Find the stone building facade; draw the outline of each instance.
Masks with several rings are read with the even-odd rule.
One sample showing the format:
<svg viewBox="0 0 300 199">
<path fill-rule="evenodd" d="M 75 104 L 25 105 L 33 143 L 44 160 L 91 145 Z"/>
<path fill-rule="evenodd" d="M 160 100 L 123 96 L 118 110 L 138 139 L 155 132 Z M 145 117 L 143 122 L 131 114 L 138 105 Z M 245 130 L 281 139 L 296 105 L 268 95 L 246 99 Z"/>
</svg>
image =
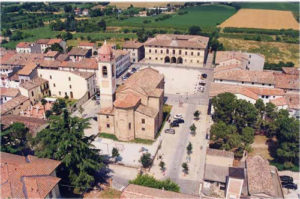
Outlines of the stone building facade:
<svg viewBox="0 0 300 199">
<path fill-rule="evenodd" d="M 191 35 L 179 35 L 165 34 L 163 35 L 158 35 L 154 38 L 151 38 L 146 41 L 144 45 L 145 49 L 145 62 L 147 63 L 166 64 L 164 63 L 170 64 L 174 64 L 186 66 L 197 67 L 203 67 L 207 56 L 208 50 L 208 44 L 209 38 L 207 37 Z"/>
<path fill-rule="evenodd" d="M 157 133 L 162 123 L 163 117 L 164 80 L 164 76 L 157 71 L 151 68 L 146 68 L 134 74 L 122 85 L 116 89 L 116 73 L 112 50 L 109 46 L 103 45 L 98 52 L 100 79 L 100 91 L 101 95 L 100 100 L 101 108 L 98 116 L 99 128 L 100 133 L 114 134 L 119 140 L 128 141 L 137 138 L 154 140 Z"/>
<path fill-rule="evenodd" d="M 143 59 L 145 55 L 145 51 L 144 46 L 143 44 L 136 41 L 128 41 L 123 44 L 123 50 L 130 52 L 130 62 L 132 63 L 136 63 L 142 59 Z"/>
</svg>

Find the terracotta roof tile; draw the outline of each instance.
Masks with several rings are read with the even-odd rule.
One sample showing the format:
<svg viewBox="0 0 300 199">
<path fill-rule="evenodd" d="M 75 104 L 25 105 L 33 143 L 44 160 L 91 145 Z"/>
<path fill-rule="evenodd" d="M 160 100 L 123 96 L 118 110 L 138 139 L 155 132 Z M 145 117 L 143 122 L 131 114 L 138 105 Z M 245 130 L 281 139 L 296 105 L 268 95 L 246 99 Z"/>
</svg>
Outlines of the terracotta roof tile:
<svg viewBox="0 0 300 199">
<path fill-rule="evenodd" d="M 48 51 L 45 55 L 45 56 L 50 57 L 55 57 L 60 53 L 57 51 L 50 51 L 52 50 Z"/>
<path fill-rule="evenodd" d="M 63 41 L 62 39 L 50 39 L 47 44 L 50 45 L 57 43 L 59 43 Z"/>
<path fill-rule="evenodd" d="M 18 89 L 14 88 L 8 88 L 0 87 L 0 96 L 15 97 L 20 93 Z"/>
<path fill-rule="evenodd" d="M 230 71 L 225 71 L 215 72 L 214 74 L 214 78 L 220 80 L 227 80 L 243 82 L 241 81 L 253 83 L 252 82 L 256 83 L 275 84 L 275 78 L 273 72 L 267 71 L 258 71 L 238 70 L 228 70 Z"/>
<path fill-rule="evenodd" d="M 34 88 L 42 85 L 43 84 L 47 82 L 48 81 L 42 78 L 38 77 L 31 80 L 27 81 L 26 81 L 20 84 L 20 87 L 25 88 L 25 89 L 30 90 Z"/>
<path fill-rule="evenodd" d="M 22 95 L 20 95 L 16 97 L 1 105 L 0 104 L 1 115 L 2 115 L 16 107 L 28 100 L 30 99 Z"/>
<path fill-rule="evenodd" d="M 29 62 L 22 68 L 22 69 L 18 71 L 18 75 L 26 75 L 26 76 L 31 74 L 38 66 L 37 63 Z"/>
<path fill-rule="evenodd" d="M 286 74 L 295 75 L 299 75 L 299 68 L 293 67 L 282 67 L 282 71 Z"/>
<path fill-rule="evenodd" d="M 130 92 L 126 94 L 118 97 L 114 102 L 114 106 L 118 108 L 130 108 L 134 107 L 139 103 L 141 99 L 136 95 Z"/>
<path fill-rule="evenodd" d="M 81 77 L 86 78 L 84 79 L 89 79 L 91 77 L 95 75 L 96 74 L 91 72 L 87 72 L 73 71 L 68 71 L 70 72 Z"/>
<path fill-rule="evenodd" d="M 40 159 L 36 157 L 32 156 L 27 156 L 27 157 L 15 155 L 7 153 L 1 152 L 1 175 L 5 177 L 1 181 L 3 182 L 0 187 L 1 187 L 2 198 L 45 198 L 54 187 L 58 183 L 60 179 L 51 175 L 54 170 L 59 166 L 60 162 L 55 160 L 47 159 Z"/>
<path fill-rule="evenodd" d="M 108 107 L 104 108 L 101 108 L 99 114 L 110 115 L 114 115 L 114 107 Z"/>
<path fill-rule="evenodd" d="M 40 39 L 35 42 L 38 44 L 49 44 L 47 43 L 51 40 L 49 39 Z"/>
<path fill-rule="evenodd" d="M 31 44 L 32 43 L 26 42 L 22 42 L 18 43 L 16 47 L 19 48 L 29 48 Z"/>
<path fill-rule="evenodd" d="M 38 63 L 38 62 L 43 60 L 44 59 L 44 55 L 43 54 L 39 54 L 29 53 L 31 54 L 25 53 L 15 53 L 17 54 L 13 54 L 9 59 L 1 60 L 1 64 L 8 65 L 18 65 L 23 66 L 29 62 Z"/>
<path fill-rule="evenodd" d="M 230 70 L 243 70 L 243 67 L 240 65 L 234 64 L 232 65 L 218 66 L 214 69 L 214 72 L 218 72 Z"/>
<path fill-rule="evenodd" d="M 279 73 L 274 73 L 275 79 L 275 87 L 285 89 L 294 89 L 299 90 L 300 88 L 299 83 L 300 85 L 299 75 L 294 75 Z"/>
<path fill-rule="evenodd" d="M 137 41 L 126 41 L 125 43 L 124 41 L 123 48 L 130 48 L 135 49 L 139 48 L 143 46 L 143 43 L 141 43 Z"/>
<path fill-rule="evenodd" d="M 155 118 L 158 113 L 158 110 L 151 108 L 151 107 L 140 104 L 136 110 L 138 112 L 145 115 L 150 117 Z"/>
<path fill-rule="evenodd" d="M 73 68 L 80 68 L 89 69 L 98 70 L 98 64 L 96 60 L 97 59 L 92 58 L 88 58 L 77 62 L 67 61 L 65 61 L 61 62 L 60 67 Z"/>
<path fill-rule="evenodd" d="M 75 47 L 76 48 L 72 48 L 70 52 L 68 54 L 71 56 L 75 55 L 76 56 L 85 56 L 88 54 L 89 50 L 87 49 L 86 49 Z"/>
<path fill-rule="evenodd" d="M 249 191 L 250 195 L 263 193 L 272 196 L 274 196 L 275 192 L 273 185 L 270 167 L 268 161 L 264 159 L 261 156 L 257 155 L 252 157 L 251 156 L 247 158 L 246 163 L 247 168 L 248 186 Z"/>
<path fill-rule="evenodd" d="M 215 64 L 216 62 L 216 64 L 220 64 L 220 62 L 222 62 L 233 59 L 236 59 L 242 62 L 245 60 L 248 60 L 248 56 L 244 53 L 237 51 L 217 51 L 216 56 Z"/>
<path fill-rule="evenodd" d="M 156 46 L 184 48 L 191 48 L 204 49 L 207 47 L 209 39 L 209 37 L 206 37 L 194 35 L 182 35 L 168 34 L 164 34 L 162 35 L 158 34 L 155 38 L 151 38 L 146 41 L 144 45 L 147 46 Z"/>
</svg>

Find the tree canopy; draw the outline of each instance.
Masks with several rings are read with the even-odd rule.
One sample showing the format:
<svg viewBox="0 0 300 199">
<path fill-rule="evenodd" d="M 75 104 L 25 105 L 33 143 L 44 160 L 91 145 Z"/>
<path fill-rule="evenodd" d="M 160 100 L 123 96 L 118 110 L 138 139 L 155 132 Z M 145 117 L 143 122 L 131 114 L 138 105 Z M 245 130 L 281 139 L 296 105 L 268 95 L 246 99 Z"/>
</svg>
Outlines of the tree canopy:
<svg viewBox="0 0 300 199">
<path fill-rule="evenodd" d="M 99 154 L 99 150 L 94 147 L 92 144 L 97 135 L 87 136 L 84 135 L 84 129 L 89 128 L 89 124 L 87 119 L 83 119 L 76 117 L 70 117 L 68 111 L 64 110 L 63 114 L 50 116 L 50 122 L 49 120 L 50 127 L 39 132 L 34 140 L 35 148 L 35 153 L 38 157 L 54 159 L 62 162 L 62 163 L 57 172 L 57 176 L 61 178 L 63 183 L 73 187 L 74 193 L 80 193 L 89 189 L 99 180 L 96 177 L 98 172 L 104 166 L 102 158 Z"/>
</svg>

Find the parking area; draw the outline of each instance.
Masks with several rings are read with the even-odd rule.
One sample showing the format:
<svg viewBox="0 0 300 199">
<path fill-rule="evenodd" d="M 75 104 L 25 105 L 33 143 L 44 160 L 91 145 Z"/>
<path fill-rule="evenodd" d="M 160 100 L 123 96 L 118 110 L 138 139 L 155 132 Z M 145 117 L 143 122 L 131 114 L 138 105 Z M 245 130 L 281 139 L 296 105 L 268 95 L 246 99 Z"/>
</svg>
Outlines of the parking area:
<svg viewBox="0 0 300 199">
<path fill-rule="evenodd" d="M 284 196 L 287 199 L 291 199 L 300 198 L 300 189 L 299 191 L 300 183 L 300 179 L 299 172 L 285 171 L 280 171 L 278 172 L 280 176 L 289 176 L 293 178 L 293 183 L 297 184 L 298 188 L 299 189 L 295 190 L 283 188 Z"/>
</svg>

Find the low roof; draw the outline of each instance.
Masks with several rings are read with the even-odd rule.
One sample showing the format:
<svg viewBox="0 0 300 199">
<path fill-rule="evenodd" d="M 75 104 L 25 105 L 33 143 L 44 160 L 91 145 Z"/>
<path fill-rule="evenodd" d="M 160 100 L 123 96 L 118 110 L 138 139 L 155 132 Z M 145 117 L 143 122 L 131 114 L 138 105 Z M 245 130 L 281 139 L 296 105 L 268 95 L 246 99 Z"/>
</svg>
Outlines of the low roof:
<svg viewBox="0 0 300 199">
<path fill-rule="evenodd" d="M 37 63 L 40 61 L 42 61 L 44 59 L 44 55 L 43 54 L 33 53 L 15 53 L 17 54 L 13 54 L 7 59 L 3 59 L 1 60 L 1 64 L 8 65 L 18 65 L 23 66 L 28 63 L 30 62 Z"/>
<path fill-rule="evenodd" d="M 17 122 L 22 123 L 26 126 L 33 135 L 33 136 L 44 126 L 46 126 L 47 122 L 47 121 L 42 119 L 36 118 L 27 117 L 23 116 L 15 115 L 5 115 L 1 117 L 1 124 L 5 125 L 4 126 L 4 129 L 9 127 L 12 124 Z"/>
<path fill-rule="evenodd" d="M 68 54 L 72 56 L 74 55 L 77 56 L 86 56 L 88 54 L 89 50 L 90 49 L 86 49 L 75 47 L 76 48 L 72 48 L 70 52 Z"/>
<path fill-rule="evenodd" d="M 200 36 L 196 35 L 186 35 L 166 34 L 159 34 L 155 36 L 157 37 L 151 38 L 150 38 L 146 41 L 144 45 L 147 46 L 159 46 L 166 47 L 185 48 L 191 48 L 204 49 L 207 47 L 209 39 L 209 37 Z"/>
<path fill-rule="evenodd" d="M 114 107 L 108 107 L 104 108 L 101 108 L 99 114 L 104 115 L 114 115 Z"/>
<path fill-rule="evenodd" d="M 299 83 L 300 85 L 299 74 L 295 75 L 280 73 L 274 73 L 275 79 L 275 87 L 285 89 L 294 89 L 299 90 L 300 88 Z"/>
<path fill-rule="evenodd" d="M 158 113 L 158 110 L 151 108 L 151 107 L 140 104 L 136 110 L 138 112 L 149 117 L 154 118 L 155 118 Z"/>
<path fill-rule="evenodd" d="M 243 62 L 243 61 L 248 59 L 248 55 L 239 51 L 217 51 L 216 54 L 215 62 L 216 64 L 220 64 L 222 62 L 233 59 L 236 59 L 242 62 Z"/>
<path fill-rule="evenodd" d="M 137 41 L 126 41 L 125 43 L 124 41 L 123 48 L 130 48 L 135 49 L 139 48 L 143 46 L 143 43 L 141 43 Z"/>
<path fill-rule="evenodd" d="M 240 179 L 245 179 L 245 172 L 244 168 L 238 167 L 229 167 L 229 177 Z"/>
<path fill-rule="evenodd" d="M 22 69 L 18 71 L 18 75 L 26 75 L 26 76 L 31 74 L 38 66 L 37 63 L 32 62 L 28 62 Z"/>
<path fill-rule="evenodd" d="M 198 196 L 196 196 L 185 194 L 174 192 L 163 190 L 147 187 L 138 185 L 130 184 L 122 191 L 121 197 L 119 197 L 123 199 L 142 198 L 152 199 L 165 198 L 174 198 L 172 199 L 179 198 L 188 198 L 192 199 L 201 198 Z"/>
<path fill-rule="evenodd" d="M 36 87 L 40 86 L 48 81 L 44 79 L 39 77 L 37 77 L 31 80 L 27 81 L 26 81 L 20 84 L 20 88 L 21 87 L 25 89 L 30 90 Z"/>
<path fill-rule="evenodd" d="M 217 182 L 226 183 L 226 179 L 229 174 L 229 167 L 214 165 L 209 164 L 205 164 L 204 179 L 204 180 L 209 181 Z"/>
<path fill-rule="evenodd" d="M 8 88 L 0 87 L 0 96 L 12 97 L 16 97 L 19 93 L 19 90 L 15 88 Z"/>
<path fill-rule="evenodd" d="M 29 98 L 22 95 L 20 95 L 16 97 L 1 105 L 0 104 L 1 115 L 5 114 L 6 113 L 16 107 L 23 103 L 27 100 L 29 100 Z"/>
<path fill-rule="evenodd" d="M 39 158 L 30 155 L 26 157 L 7 153 L 1 152 L 1 159 L 0 157 L 1 165 L 1 198 L 45 198 L 58 183 L 61 179 L 51 175 L 54 170 L 60 165 L 59 161 L 43 158 Z"/>
<path fill-rule="evenodd" d="M 60 53 L 57 51 L 50 51 L 52 50 L 48 51 L 45 55 L 47 57 L 54 57 L 58 55 Z"/>
<path fill-rule="evenodd" d="M 295 67 L 282 67 L 282 71 L 286 74 L 295 75 L 299 75 L 299 68 Z"/>
<path fill-rule="evenodd" d="M 69 71 L 72 73 L 81 77 L 86 78 L 84 79 L 89 79 L 91 77 L 95 75 L 96 74 L 91 72 L 87 72 L 73 71 Z"/>
<path fill-rule="evenodd" d="M 30 42 L 21 42 L 19 43 L 18 43 L 16 47 L 19 48 L 29 48 L 31 44 Z"/>
<path fill-rule="evenodd" d="M 275 84 L 275 78 L 273 72 L 269 71 L 259 71 L 239 70 L 228 70 L 230 71 L 225 71 L 215 72 L 214 75 L 214 79 L 226 80 L 235 81 L 253 83 L 251 82 L 258 83 L 271 84 Z"/>
<path fill-rule="evenodd" d="M 249 156 L 246 161 L 247 170 L 248 184 L 249 193 L 250 195 L 257 194 L 266 194 L 270 196 L 274 196 L 275 194 L 275 190 L 273 186 L 272 178 L 270 169 L 269 162 L 258 155 L 254 155 L 256 156 Z"/>
<path fill-rule="evenodd" d="M 83 59 L 80 61 L 72 62 L 74 61 L 65 61 L 61 62 L 60 67 L 71 68 L 82 68 L 87 69 L 98 70 L 98 64 L 96 59 L 94 58 L 85 58 L 87 59 Z"/>
</svg>

